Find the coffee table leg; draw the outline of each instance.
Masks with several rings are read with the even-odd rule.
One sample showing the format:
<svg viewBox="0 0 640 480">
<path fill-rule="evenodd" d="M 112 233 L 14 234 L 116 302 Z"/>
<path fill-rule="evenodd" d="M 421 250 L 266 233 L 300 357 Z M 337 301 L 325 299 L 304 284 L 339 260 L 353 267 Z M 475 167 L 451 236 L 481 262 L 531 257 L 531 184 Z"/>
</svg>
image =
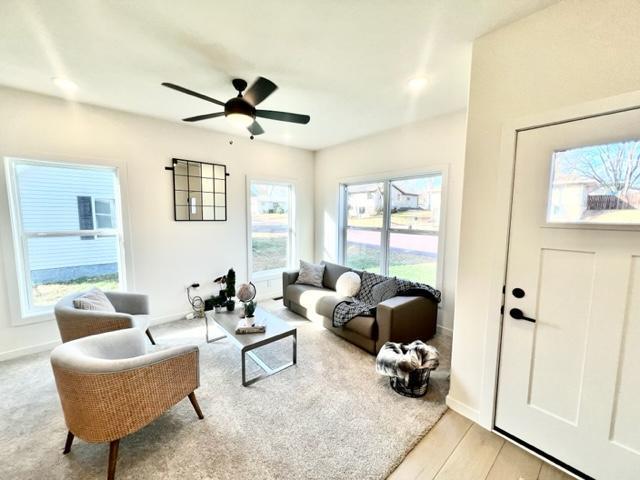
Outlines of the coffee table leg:
<svg viewBox="0 0 640 480">
<path fill-rule="evenodd" d="M 246 377 L 246 353 L 243 349 L 241 352 L 242 376 L 242 384 L 243 386 L 247 386 Z"/>
<path fill-rule="evenodd" d="M 297 330 L 293 332 L 293 364 L 296 364 L 297 362 Z"/>
</svg>

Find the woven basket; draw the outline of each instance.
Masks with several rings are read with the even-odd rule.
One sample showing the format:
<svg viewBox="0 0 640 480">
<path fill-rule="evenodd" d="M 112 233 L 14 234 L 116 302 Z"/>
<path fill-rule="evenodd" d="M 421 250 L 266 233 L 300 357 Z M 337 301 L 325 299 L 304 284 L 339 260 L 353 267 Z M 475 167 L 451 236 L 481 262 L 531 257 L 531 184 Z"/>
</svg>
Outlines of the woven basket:
<svg viewBox="0 0 640 480">
<path fill-rule="evenodd" d="M 423 396 L 427 393 L 431 369 L 429 368 L 420 368 L 422 369 L 417 369 L 409 373 L 409 379 L 407 384 L 401 378 L 395 377 L 390 377 L 390 384 L 394 391 L 402 395 L 415 398 Z"/>
</svg>

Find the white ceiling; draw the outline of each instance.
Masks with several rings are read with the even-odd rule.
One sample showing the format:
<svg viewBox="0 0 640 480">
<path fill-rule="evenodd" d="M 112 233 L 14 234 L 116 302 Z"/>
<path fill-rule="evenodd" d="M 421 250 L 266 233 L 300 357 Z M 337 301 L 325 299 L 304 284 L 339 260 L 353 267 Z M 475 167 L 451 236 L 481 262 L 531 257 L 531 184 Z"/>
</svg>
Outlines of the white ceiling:
<svg viewBox="0 0 640 480">
<path fill-rule="evenodd" d="M 558 0 L 255 0 L 82 0 L 0 0 L 0 84 L 51 95 L 65 96 L 50 80 L 55 76 L 70 78 L 79 85 L 74 100 L 177 121 L 184 117 L 218 111 L 220 107 L 159 86 L 162 81 L 172 82 L 225 101 L 235 93 L 229 81 L 235 77 L 245 78 L 250 84 L 257 75 L 266 76 L 281 87 L 259 107 L 309 114 L 312 122 L 305 126 L 260 120 L 266 132 L 259 139 L 311 149 L 318 149 L 410 122 L 466 108 L 472 39 L 549 5 Z M 413 94 L 406 88 L 409 77 L 425 73 L 430 81 L 420 94 Z M 238 133 L 223 117 L 200 122 L 199 126 L 227 132 Z"/>
</svg>

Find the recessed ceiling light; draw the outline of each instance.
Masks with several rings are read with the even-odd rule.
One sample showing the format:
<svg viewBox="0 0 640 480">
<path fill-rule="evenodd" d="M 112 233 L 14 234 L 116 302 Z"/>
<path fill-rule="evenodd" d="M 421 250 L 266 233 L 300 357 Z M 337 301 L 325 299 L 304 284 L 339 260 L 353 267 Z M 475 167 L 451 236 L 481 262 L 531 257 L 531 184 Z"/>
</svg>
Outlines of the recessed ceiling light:
<svg viewBox="0 0 640 480">
<path fill-rule="evenodd" d="M 74 82 L 68 79 L 60 77 L 53 77 L 52 82 L 60 89 L 70 93 L 75 91 L 78 89 L 78 85 Z"/>
<path fill-rule="evenodd" d="M 417 92 L 423 89 L 427 84 L 427 77 L 425 76 L 415 76 L 410 79 L 407 84 L 408 88 L 413 92 Z"/>
</svg>

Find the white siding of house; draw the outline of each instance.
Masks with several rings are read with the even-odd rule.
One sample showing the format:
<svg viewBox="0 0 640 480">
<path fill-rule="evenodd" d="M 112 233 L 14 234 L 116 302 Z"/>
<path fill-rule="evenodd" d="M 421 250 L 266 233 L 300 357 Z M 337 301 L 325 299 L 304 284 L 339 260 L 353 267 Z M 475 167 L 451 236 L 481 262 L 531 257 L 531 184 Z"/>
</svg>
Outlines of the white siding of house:
<svg viewBox="0 0 640 480">
<path fill-rule="evenodd" d="M 98 199 L 115 199 L 116 178 L 114 169 L 96 168 L 73 168 L 24 164 L 18 164 L 16 168 L 16 177 L 22 217 L 21 218 L 24 232 L 71 231 L 79 230 L 77 196 L 91 196 Z M 35 270 L 86 265 L 117 263 L 118 247 L 116 237 L 97 238 L 84 240 L 79 237 L 29 238 L 29 261 L 31 270 Z"/>
</svg>

